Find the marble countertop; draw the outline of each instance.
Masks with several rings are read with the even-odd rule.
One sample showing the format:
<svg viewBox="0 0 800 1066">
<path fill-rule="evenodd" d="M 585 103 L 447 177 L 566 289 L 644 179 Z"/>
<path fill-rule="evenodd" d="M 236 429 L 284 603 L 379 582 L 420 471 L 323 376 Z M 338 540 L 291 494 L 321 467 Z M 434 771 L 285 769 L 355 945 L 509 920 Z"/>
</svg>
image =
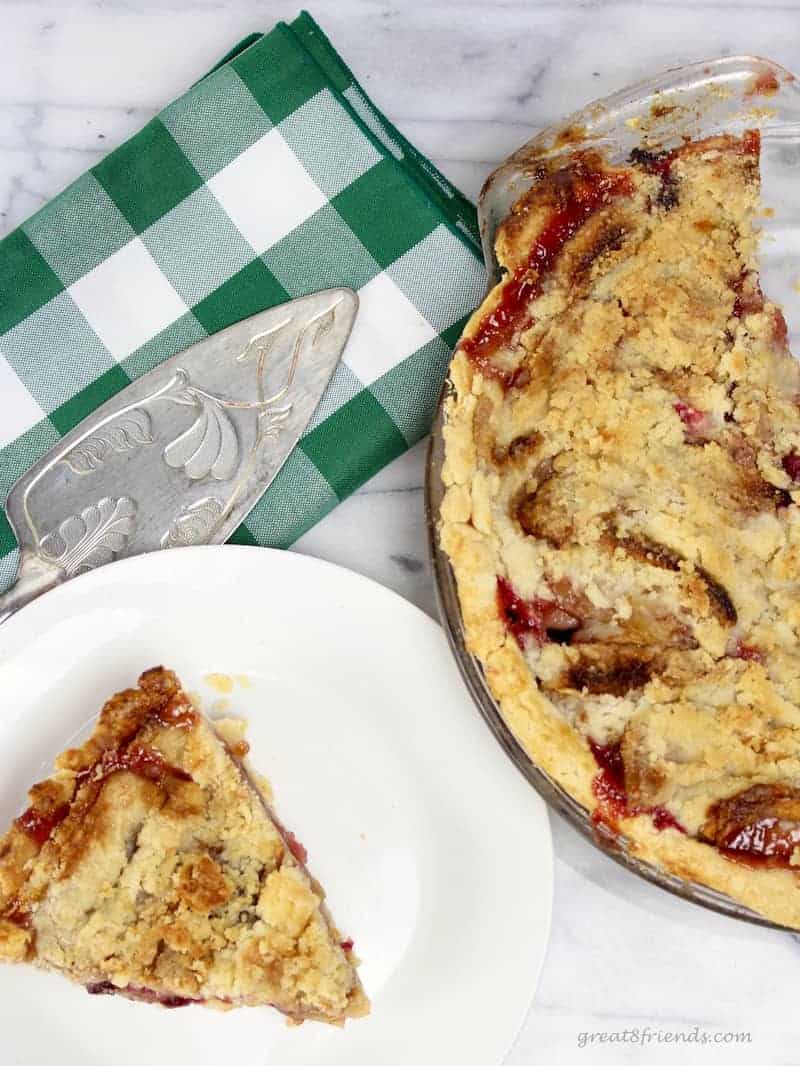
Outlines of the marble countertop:
<svg viewBox="0 0 800 1066">
<path fill-rule="evenodd" d="M 800 39 L 800 0 L 636 0 L 629 2 L 550 0 L 308 0 L 308 6 L 381 109 L 473 199 L 491 167 L 547 122 L 586 102 L 671 65 L 740 52 L 754 52 L 797 70 Z M 552 937 L 536 1000 L 507 1066 L 546 1062 L 555 1066 L 674 1062 L 783 1064 L 796 1063 L 793 1004 L 800 959 L 798 939 L 737 923 L 684 903 L 627 875 L 553 816 L 556 879 Z M 140 126 L 214 63 L 229 46 L 248 33 L 297 14 L 299 0 L 0 0 L 0 237 Z M 422 495 L 424 448 L 421 444 L 391 465 L 304 537 L 295 548 L 355 569 L 398 591 L 430 614 L 435 612 L 425 541 Z M 750 1043 L 723 1042 L 725 1033 L 750 1033 Z"/>
</svg>

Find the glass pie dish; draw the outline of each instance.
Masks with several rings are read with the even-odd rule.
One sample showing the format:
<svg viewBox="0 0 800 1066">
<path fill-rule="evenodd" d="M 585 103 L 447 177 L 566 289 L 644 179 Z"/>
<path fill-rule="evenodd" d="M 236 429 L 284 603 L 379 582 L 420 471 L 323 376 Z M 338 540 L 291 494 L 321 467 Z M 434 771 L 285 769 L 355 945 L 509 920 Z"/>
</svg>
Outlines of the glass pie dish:
<svg viewBox="0 0 800 1066">
<path fill-rule="evenodd" d="M 766 59 L 744 56 L 702 63 L 670 71 L 592 104 L 547 129 L 518 150 L 489 176 L 480 196 L 479 219 L 490 288 L 501 278 L 494 250 L 495 232 L 514 204 L 534 183 L 537 162 L 566 158 L 580 148 L 598 149 L 612 164 L 623 163 L 635 147 L 670 150 L 686 140 L 699 140 L 722 132 L 740 136 L 747 130 L 760 129 L 762 194 L 760 268 L 765 291 L 784 308 L 791 343 L 800 340 L 800 199 L 796 193 L 800 153 L 800 87 L 792 74 Z M 759 915 L 723 893 L 675 875 L 632 854 L 624 836 L 598 828 L 586 810 L 529 756 L 507 725 L 485 679 L 480 663 L 467 649 L 454 573 L 439 542 L 438 521 L 443 493 L 442 475 L 444 402 L 451 390 L 446 381 L 433 428 L 428 458 L 426 503 L 431 553 L 441 615 L 455 658 L 477 707 L 510 758 L 543 798 L 607 855 L 645 879 L 688 900 L 736 918 L 777 929 L 789 928 Z"/>
</svg>

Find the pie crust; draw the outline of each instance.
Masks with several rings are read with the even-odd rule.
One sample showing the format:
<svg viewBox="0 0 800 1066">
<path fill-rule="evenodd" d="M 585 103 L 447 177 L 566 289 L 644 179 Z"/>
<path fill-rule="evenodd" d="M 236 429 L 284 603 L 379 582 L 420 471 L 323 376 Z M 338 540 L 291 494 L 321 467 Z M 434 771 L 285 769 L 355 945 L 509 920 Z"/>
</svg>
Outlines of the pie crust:
<svg viewBox="0 0 800 1066">
<path fill-rule="evenodd" d="M 306 870 L 304 849 L 273 815 L 267 790 L 249 777 L 242 760 L 247 751 L 242 722 L 231 720 L 210 724 L 195 708 L 172 672 L 159 667 L 144 672 L 137 688 L 120 692 L 106 702 L 90 740 L 59 755 L 53 776 L 31 787 L 30 805 L 0 840 L 0 959 L 57 970 L 96 993 L 114 993 L 171 1007 L 197 1002 L 217 1007 L 273 1005 L 297 1023 L 310 1018 L 336 1024 L 369 1011 L 357 974 L 352 942 L 342 938 L 323 902 L 323 891 Z"/>
<path fill-rule="evenodd" d="M 687 143 L 671 153 L 636 150 L 623 166 L 611 166 L 599 151 L 587 150 L 531 163 L 535 181 L 497 231 L 496 253 L 504 275 L 471 318 L 453 357 L 445 412 L 440 539 L 455 571 L 467 646 L 480 662 L 502 715 L 529 757 L 590 812 L 599 832 L 624 835 L 632 853 L 682 878 L 714 887 L 776 922 L 800 928 L 800 883 L 793 867 L 800 861 L 800 419 L 800 369 L 789 353 L 784 315 L 762 293 L 758 276 L 759 134 L 751 131 Z"/>
</svg>

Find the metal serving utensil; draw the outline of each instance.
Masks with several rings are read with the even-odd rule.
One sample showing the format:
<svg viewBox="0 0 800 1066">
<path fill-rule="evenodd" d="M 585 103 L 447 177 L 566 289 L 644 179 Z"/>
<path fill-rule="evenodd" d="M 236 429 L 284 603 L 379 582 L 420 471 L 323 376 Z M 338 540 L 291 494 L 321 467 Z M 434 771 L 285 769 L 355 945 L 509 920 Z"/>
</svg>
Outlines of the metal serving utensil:
<svg viewBox="0 0 800 1066">
<path fill-rule="evenodd" d="M 0 599 L 0 623 L 32 599 L 77 574 L 122 557 L 174 546 L 224 542 L 242 521 L 278 473 L 304 431 L 340 359 L 357 313 L 358 298 L 350 288 L 324 290 L 256 314 L 186 349 L 129 385 L 78 425 L 14 484 L 4 507 L 21 549 L 16 583 Z"/>
<path fill-rule="evenodd" d="M 579 148 L 600 148 L 613 164 L 621 162 L 645 139 L 662 148 L 675 147 L 685 136 L 694 139 L 725 131 L 739 135 L 747 128 L 760 127 L 762 135 L 762 170 L 771 205 L 778 209 L 769 236 L 780 246 L 781 228 L 798 210 L 796 159 L 800 158 L 800 83 L 782 67 L 759 57 L 735 56 L 669 71 L 590 105 L 544 130 L 491 172 L 480 195 L 478 214 L 489 289 L 501 279 L 494 248 L 496 231 L 516 201 L 534 184 L 541 161 L 569 155 Z M 545 801 L 593 844 L 618 863 L 648 881 L 684 899 L 732 917 L 776 930 L 797 931 L 768 920 L 717 890 L 677 877 L 631 853 L 626 838 L 597 830 L 586 809 L 532 760 L 508 727 L 490 691 L 480 663 L 467 648 L 455 576 L 438 538 L 438 522 L 444 487 L 442 482 L 444 405 L 452 386 L 445 380 L 431 434 L 426 471 L 426 517 L 439 611 L 454 657 L 477 708 L 512 762 Z M 767 290 L 783 298 L 782 286 L 797 276 L 797 260 L 788 241 L 789 252 L 765 249 Z M 759 93 L 759 84 L 770 90 L 767 98 Z"/>
</svg>

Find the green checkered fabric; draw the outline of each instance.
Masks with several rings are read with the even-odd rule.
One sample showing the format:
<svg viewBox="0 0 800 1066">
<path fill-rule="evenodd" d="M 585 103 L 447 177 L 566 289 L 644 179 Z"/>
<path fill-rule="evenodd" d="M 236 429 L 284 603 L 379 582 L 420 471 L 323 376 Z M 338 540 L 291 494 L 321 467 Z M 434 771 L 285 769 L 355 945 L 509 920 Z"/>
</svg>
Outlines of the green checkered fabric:
<svg viewBox="0 0 800 1066">
<path fill-rule="evenodd" d="M 359 314 L 342 360 L 300 444 L 232 540 L 286 547 L 352 491 L 427 432 L 451 348 L 484 286 L 474 208 L 376 109 L 310 16 L 305 15 L 241 43 L 210 74 L 0 243 L 0 493 L 92 410 L 144 372 L 197 340 L 268 307 L 329 286 L 350 286 L 360 294 Z M 11 528 L 0 515 L 0 589 L 16 572 L 16 543 Z"/>
</svg>

